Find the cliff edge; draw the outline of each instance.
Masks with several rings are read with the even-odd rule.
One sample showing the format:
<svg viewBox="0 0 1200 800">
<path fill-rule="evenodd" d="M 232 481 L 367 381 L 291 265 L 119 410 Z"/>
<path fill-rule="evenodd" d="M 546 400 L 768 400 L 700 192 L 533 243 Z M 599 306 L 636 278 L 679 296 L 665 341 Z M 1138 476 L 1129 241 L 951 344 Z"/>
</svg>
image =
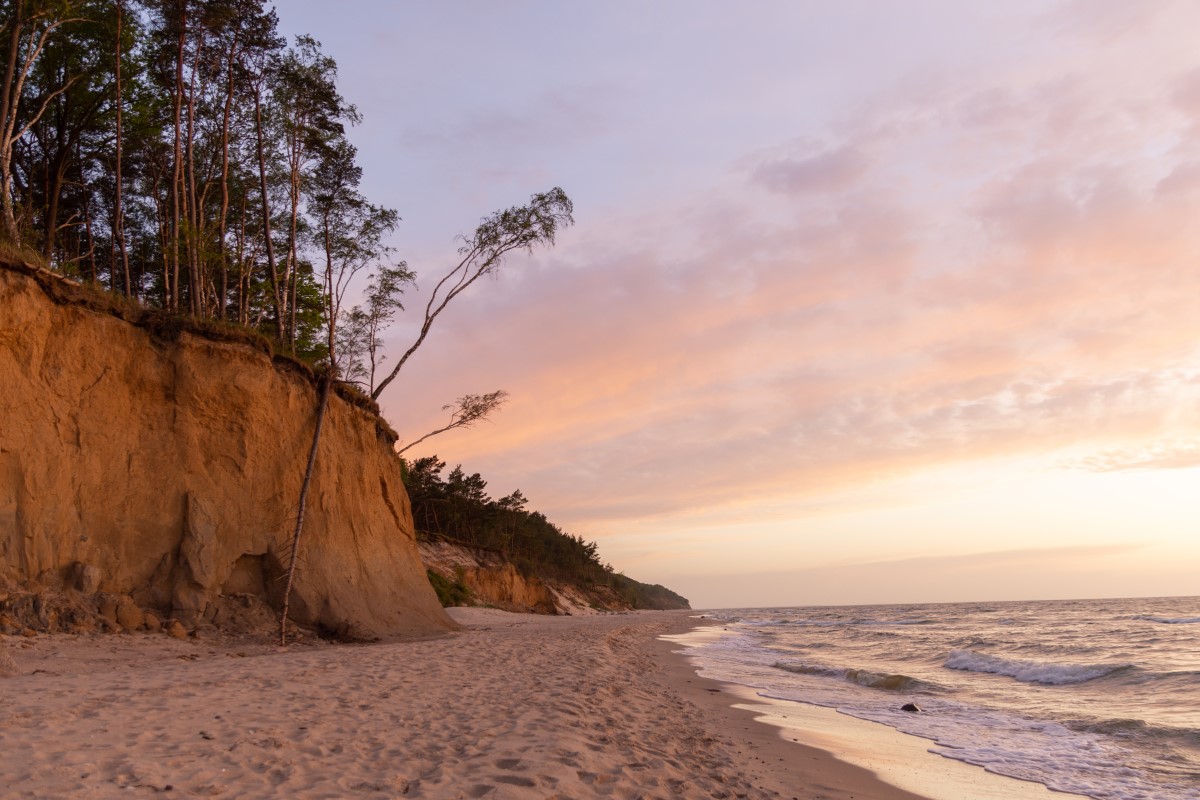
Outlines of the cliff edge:
<svg viewBox="0 0 1200 800">
<path fill-rule="evenodd" d="M 258 599 L 278 608 L 297 499 L 315 422 L 317 390 L 311 375 L 251 346 L 178 330 L 168 335 L 68 298 L 76 285 L 28 267 L 0 266 L 0 584 L 128 595 L 139 605 L 167 612 L 189 624 L 217 621 L 232 599 Z M 439 632 L 457 627 L 439 605 L 417 552 L 411 513 L 390 431 L 374 414 L 335 395 L 330 399 L 309 500 L 299 566 L 291 602 L 293 621 L 355 638 L 390 638 Z"/>
</svg>

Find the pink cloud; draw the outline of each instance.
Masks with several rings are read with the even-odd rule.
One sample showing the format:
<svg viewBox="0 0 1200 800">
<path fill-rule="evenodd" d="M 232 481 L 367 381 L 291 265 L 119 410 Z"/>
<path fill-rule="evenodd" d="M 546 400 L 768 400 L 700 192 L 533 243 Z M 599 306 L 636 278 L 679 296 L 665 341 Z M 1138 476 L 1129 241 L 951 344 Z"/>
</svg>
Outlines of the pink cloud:
<svg viewBox="0 0 1200 800">
<path fill-rule="evenodd" d="M 1048 452 L 1067 446 L 1199 433 L 1180 411 L 1197 403 L 1194 297 L 1200 296 L 1200 193 L 1164 190 L 1165 176 L 1190 174 L 1195 160 L 1166 144 L 1187 135 L 1192 121 L 1178 112 L 1179 95 L 1153 98 L 1106 94 L 1091 78 L 1068 69 L 1064 74 L 964 87 L 949 83 L 864 107 L 823 138 L 808 137 L 752 152 L 731 164 L 728 180 L 702 196 L 668 199 L 582 221 L 553 251 L 519 263 L 457 307 L 414 365 L 403 398 L 385 398 L 397 427 L 414 436 L 434 426 L 434 409 L 461 393 L 505 387 L 514 397 L 494 426 L 432 442 L 428 450 L 520 487 L 555 518 L 589 525 L 818 492 L 969 458 Z M 811 141 L 840 141 L 835 147 L 812 148 Z"/>
<path fill-rule="evenodd" d="M 760 164 L 753 172 L 754 179 L 773 191 L 785 193 L 825 193 L 843 190 L 851 186 L 867 169 L 870 163 L 863 153 L 851 147 L 843 146 L 810 155 L 776 159 Z"/>
</svg>

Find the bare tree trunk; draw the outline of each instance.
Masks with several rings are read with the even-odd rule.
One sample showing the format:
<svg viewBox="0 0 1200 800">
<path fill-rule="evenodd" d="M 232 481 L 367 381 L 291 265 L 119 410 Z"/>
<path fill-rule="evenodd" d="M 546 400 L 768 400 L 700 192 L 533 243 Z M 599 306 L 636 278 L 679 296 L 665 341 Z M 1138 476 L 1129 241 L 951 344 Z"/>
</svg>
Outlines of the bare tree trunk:
<svg viewBox="0 0 1200 800">
<path fill-rule="evenodd" d="M 85 195 L 84 202 L 85 230 L 87 239 L 88 255 L 90 270 L 90 280 L 94 282 L 98 281 L 98 272 L 95 254 L 95 247 L 92 226 L 92 218 L 90 213 L 91 197 L 90 192 Z"/>
<path fill-rule="evenodd" d="M 290 312 L 288 330 L 292 355 L 296 352 L 297 305 L 298 293 L 298 212 L 300 200 L 300 170 L 302 154 L 302 146 L 299 136 L 300 124 L 298 120 L 294 127 L 290 156 L 291 171 L 290 180 L 290 192 L 291 210 L 289 236 L 288 269 L 290 300 Z"/>
<path fill-rule="evenodd" d="M 226 241 L 226 230 L 229 202 L 229 132 L 232 102 L 234 93 L 234 70 L 238 39 L 235 33 L 230 45 L 227 70 L 227 91 L 223 113 L 221 142 L 222 151 L 221 201 L 218 236 L 218 258 L 221 270 L 220 295 L 218 301 L 217 318 L 225 318 L 228 293 L 228 280 L 229 270 Z"/>
<path fill-rule="evenodd" d="M 298 551 L 304 520 L 307 498 L 315 465 L 323 423 L 328 403 L 330 391 L 334 378 L 333 368 L 323 376 L 314 432 L 306 469 L 300 492 L 296 524 L 291 544 L 290 560 L 284 592 L 280 620 L 280 646 L 287 646 L 286 627 L 288 615 L 291 591 L 298 560 Z"/>
<path fill-rule="evenodd" d="M 186 191 L 185 215 L 188 219 L 187 234 L 188 270 L 190 289 L 189 297 L 191 314 L 203 317 L 206 313 L 206 278 L 201 257 L 202 217 L 196 191 L 195 142 L 195 130 L 197 78 L 205 45 L 205 37 L 201 26 L 197 37 L 188 89 L 185 170 Z"/>
<path fill-rule="evenodd" d="M 323 232 L 324 246 L 326 258 L 325 285 L 326 312 L 328 319 L 327 331 L 328 335 L 328 355 L 331 369 L 336 369 L 336 358 L 335 341 L 336 335 L 338 304 L 334 289 L 331 236 L 329 216 L 326 212 L 323 216 Z"/>
<path fill-rule="evenodd" d="M 240 222 L 238 230 L 236 257 L 238 268 L 237 313 L 237 322 L 242 325 L 246 325 L 248 318 L 248 287 L 245 250 L 247 215 L 247 198 L 245 188 L 243 184 L 240 207 Z"/>
<path fill-rule="evenodd" d="M 132 297 L 132 286 L 127 249 L 124 232 L 122 171 L 123 151 L 122 147 L 123 123 L 122 50 L 123 0 L 116 0 L 115 6 L 116 16 L 115 102 L 115 189 L 113 223 L 113 236 L 120 250 L 125 296 Z"/>
<path fill-rule="evenodd" d="M 183 68 L 187 21 L 186 0 L 180 0 L 180 28 L 176 61 L 176 78 L 174 116 L 174 136 L 172 194 L 172 277 L 169 295 L 170 299 L 169 308 L 177 312 L 179 307 L 180 241 L 180 198 L 182 179 L 182 140 L 181 121 L 183 97 Z"/>
<path fill-rule="evenodd" d="M 23 12 L 24 4 L 23 0 L 15 0 L 11 25 L 8 57 L 2 87 L 0 91 L 0 132 L 7 128 L 11 99 L 13 94 L 17 59 L 23 24 Z"/>
<path fill-rule="evenodd" d="M 266 252 L 272 288 L 272 298 L 276 319 L 277 337 L 282 344 L 285 340 L 284 333 L 284 322 L 278 275 L 275 259 L 270 224 L 270 212 L 267 185 L 261 110 L 261 86 L 255 85 L 255 96 L 256 128 L 263 224 Z"/>
<path fill-rule="evenodd" d="M 169 233 L 169 223 L 166 210 L 167 200 L 162 190 L 163 173 L 154 165 L 152 172 L 153 179 L 152 194 L 155 212 L 155 229 L 158 239 L 159 249 L 162 265 L 163 294 L 161 304 L 163 308 L 169 308 L 170 286 Z"/>
<path fill-rule="evenodd" d="M 47 199 L 47 205 L 45 211 L 45 239 L 43 243 L 43 256 L 48 264 L 52 263 L 54 251 L 57 245 L 58 219 L 60 201 L 65 180 L 65 174 L 69 166 L 69 160 L 60 149 L 54 159 L 46 165 L 44 186 Z"/>
</svg>

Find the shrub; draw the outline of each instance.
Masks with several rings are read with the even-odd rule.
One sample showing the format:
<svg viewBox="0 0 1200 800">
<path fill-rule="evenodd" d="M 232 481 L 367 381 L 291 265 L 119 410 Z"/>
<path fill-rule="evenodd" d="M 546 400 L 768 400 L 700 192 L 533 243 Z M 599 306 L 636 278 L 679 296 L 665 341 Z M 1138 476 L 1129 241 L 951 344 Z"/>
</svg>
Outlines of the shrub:
<svg viewBox="0 0 1200 800">
<path fill-rule="evenodd" d="M 470 601 L 470 593 L 466 586 L 458 579 L 451 581 L 431 569 L 427 569 L 427 576 L 437 595 L 440 603 L 444 607 L 467 605 Z"/>
</svg>

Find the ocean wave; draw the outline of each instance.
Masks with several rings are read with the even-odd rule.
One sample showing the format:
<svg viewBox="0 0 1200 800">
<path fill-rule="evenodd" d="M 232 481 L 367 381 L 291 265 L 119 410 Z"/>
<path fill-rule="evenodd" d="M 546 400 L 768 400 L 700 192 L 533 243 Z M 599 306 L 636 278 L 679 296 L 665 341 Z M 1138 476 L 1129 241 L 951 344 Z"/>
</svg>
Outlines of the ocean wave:
<svg viewBox="0 0 1200 800">
<path fill-rule="evenodd" d="M 1105 734 L 1116 737 L 1139 740 L 1150 739 L 1182 744 L 1192 748 L 1200 747 L 1200 729 L 1181 727 L 1173 727 L 1151 724 L 1139 719 L 1111 719 L 1098 721 L 1090 720 L 1067 721 L 1067 726 L 1076 731 Z"/>
<path fill-rule="evenodd" d="M 825 618 L 770 618 L 761 620 L 748 620 L 741 623 L 747 626 L 776 626 L 825 628 L 875 626 L 885 627 L 898 626 L 918 626 L 935 624 L 935 620 L 927 619 L 888 619 L 854 618 L 831 619 Z"/>
<path fill-rule="evenodd" d="M 1194 617 L 1174 618 L 1145 615 L 1141 615 L 1134 618 L 1139 620 L 1153 622 L 1161 624 L 1196 624 L 1200 623 L 1200 617 Z"/>
<path fill-rule="evenodd" d="M 955 670 L 996 674 L 1010 677 L 1022 682 L 1049 685 L 1066 685 L 1082 683 L 1132 669 L 1133 664 L 1067 664 L 997 657 L 972 650 L 955 650 L 950 653 L 943 666 Z"/>
<path fill-rule="evenodd" d="M 908 692 L 931 688 L 929 684 L 912 677 L 900 674 L 883 674 L 855 668 L 840 669 L 819 665 L 812 665 L 782 662 L 776 662 L 773 667 L 796 674 L 835 678 L 869 688 L 897 692 Z"/>
</svg>

